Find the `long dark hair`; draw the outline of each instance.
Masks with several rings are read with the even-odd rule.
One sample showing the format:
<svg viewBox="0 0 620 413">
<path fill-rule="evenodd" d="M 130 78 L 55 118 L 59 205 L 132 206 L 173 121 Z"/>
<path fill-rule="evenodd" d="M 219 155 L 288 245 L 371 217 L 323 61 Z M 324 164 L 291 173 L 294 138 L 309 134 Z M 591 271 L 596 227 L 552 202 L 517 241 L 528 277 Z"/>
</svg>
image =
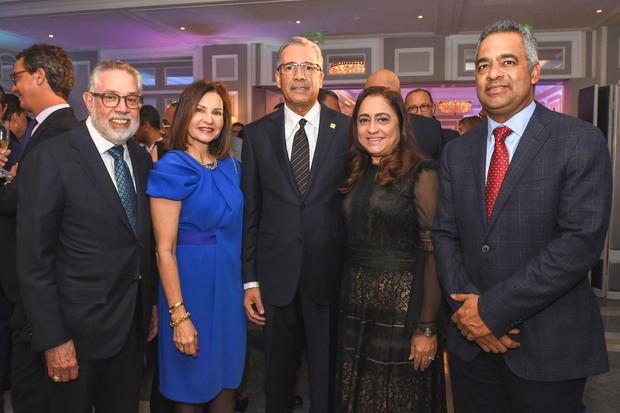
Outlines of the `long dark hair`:
<svg viewBox="0 0 620 413">
<path fill-rule="evenodd" d="M 186 88 L 181 94 L 174 117 L 170 132 L 170 138 L 172 149 L 185 151 L 187 149 L 189 124 L 202 97 L 209 92 L 216 92 L 222 99 L 224 114 L 224 124 L 221 132 L 219 136 L 208 144 L 209 154 L 220 160 L 227 158 L 230 152 L 231 126 L 230 99 L 226 88 L 222 82 L 209 82 L 202 80 L 193 83 Z"/>
<path fill-rule="evenodd" d="M 377 95 L 385 98 L 397 115 L 400 128 L 400 138 L 394 152 L 383 157 L 380 162 L 380 167 L 375 179 L 382 186 L 388 185 L 398 180 L 417 167 L 423 161 L 427 159 L 420 151 L 410 126 L 409 115 L 405 108 L 402 97 L 399 93 L 380 86 L 374 86 L 365 89 L 358 97 L 350 126 L 350 146 L 347 164 L 347 175 L 343 187 L 339 189 L 341 193 L 349 192 L 365 169 L 371 162 L 371 157 L 359 142 L 357 121 L 361 104 L 367 97 Z"/>
</svg>

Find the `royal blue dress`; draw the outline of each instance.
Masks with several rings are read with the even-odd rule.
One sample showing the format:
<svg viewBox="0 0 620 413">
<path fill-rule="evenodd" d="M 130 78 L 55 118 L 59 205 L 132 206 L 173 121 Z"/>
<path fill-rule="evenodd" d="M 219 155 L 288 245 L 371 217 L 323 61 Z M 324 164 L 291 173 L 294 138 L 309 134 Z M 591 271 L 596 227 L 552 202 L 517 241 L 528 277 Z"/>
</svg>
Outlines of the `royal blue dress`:
<svg viewBox="0 0 620 413">
<path fill-rule="evenodd" d="M 240 188 L 240 164 L 232 157 L 220 161 L 214 170 L 207 169 L 185 152 L 174 150 L 167 153 L 155 166 L 149 176 L 147 192 L 150 196 L 182 201 L 179 222 L 176 254 L 182 295 L 185 306 L 198 333 L 198 344 L 200 348 L 197 359 L 181 354 L 174 345 L 167 300 L 160 283 L 159 296 L 159 344 L 160 390 L 163 395 L 172 400 L 189 403 L 202 403 L 214 399 L 222 389 L 236 389 L 239 385 L 243 374 L 246 346 L 246 318 L 243 306 L 243 289 L 241 277 L 241 242 L 243 198 Z"/>
</svg>

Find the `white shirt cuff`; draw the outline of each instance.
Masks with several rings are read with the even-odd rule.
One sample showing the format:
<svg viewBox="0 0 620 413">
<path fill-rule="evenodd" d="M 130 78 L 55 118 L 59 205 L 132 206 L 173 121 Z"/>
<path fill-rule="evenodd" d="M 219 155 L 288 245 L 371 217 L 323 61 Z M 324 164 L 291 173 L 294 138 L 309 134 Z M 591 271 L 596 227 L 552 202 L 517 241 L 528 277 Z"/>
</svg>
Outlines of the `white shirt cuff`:
<svg viewBox="0 0 620 413">
<path fill-rule="evenodd" d="M 246 290 L 250 288 L 255 288 L 259 287 L 259 282 L 257 281 L 252 282 L 244 283 L 243 286 L 244 290 Z"/>
</svg>

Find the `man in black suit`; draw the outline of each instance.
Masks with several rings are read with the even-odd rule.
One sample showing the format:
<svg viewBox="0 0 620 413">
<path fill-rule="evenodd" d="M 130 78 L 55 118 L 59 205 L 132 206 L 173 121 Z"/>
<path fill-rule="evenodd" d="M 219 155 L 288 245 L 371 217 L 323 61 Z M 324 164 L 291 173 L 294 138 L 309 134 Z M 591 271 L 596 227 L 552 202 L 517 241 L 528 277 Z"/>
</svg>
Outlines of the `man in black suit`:
<svg viewBox="0 0 620 413">
<path fill-rule="evenodd" d="M 97 412 L 137 412 L 142 365 L 143 344 L 151 315 L 154 290 L 152 236 L 148 198 L 145 193 L 147 177 L 152 164 L 147 152 L 129 139 L 138 127 L 139 108 L 142 102 L 140 74 L 133 67 L 121 61 L 104 61 L 94 68 L 84 100 L 90 115 L 87 120 L 71 130 L 34 148 L 20 169 L 20 185 L 17 218 L 17 248 L 18 278 L 26 312 L 32 327 L 32 343 L 34 350 L 43 352 L 52 389 L 52 412 L 89 412 L 93 406 Z"/>
<path fill-rule="evenodd" d="M 411 91 L 405 96 L 405 106 L 410 114 L 417 114 L 429 118 L 436 119 L 435 116 L 436 105 L 433 100 L 432 96 L 428 90 L 419 88 Z M 442 146 L 444 146 L 451 140 L 459 136 L 459 132 L 455 130 L 445 128 L 441 128 L 442 142 Z"/>
<path fill-rule="evenodd" d="M 448 346 L 456 412 L 579 412 L 586 377 L 608 371 L 608 363 L 600 311 L 588 281 L 588 270 L 598 261 L 607 231 L 611 201 L 611 172 L 609 151 L 600 130 L 581 120 L 551 111 L 534 101 L 534 86 L 541 77 L 535 39 L 528 29 L 514 22 L 500 21 L 486 28 L 480 38 L 476 59 L 476 82 L 478 98 L 489 114 L 486 121 L 447 145 L 442 155 L 438 207 L 432 234 L 440 279 L 454 313 L 448 334 Z"/>
<path fill-rule="evenodd" d="M 438 120 L 414 114 L 410 114 L 411 123 L 415 138 L 422 152 L 429 157 L 438 161 L 442 148 L 441 126 Z M 373 86 L 382 86 L 401 94 L 400 81 L 394 72 L 386 69 L 381 69 L 370 75 L 365 84 L 365 88 Z"/>
<path fill-rule="evenodd" d="M 343 183 L 348 145 L 349 118 L 318 103 L 317 98 L 324 74 L 322 70 L 323 58 L 318 45 L 300 37 L 292 37 L 280 49 L 275 77 L 284 97 L 285 106 L 247 126 L 244 131 L 242 188 L 245 198 L 242 253 L 245 295 L 244 304 L 249 320 L 265 326 L 266 368 L 266 412 L 290 412 L 292 402 L 297 362 L 302 345 L 301 338 L 305 334 L 310 370 L 311 412 L 329 412 L 331 312 L 337 300 L 342 267 L 344 234 L 340 210 L 342 198 L 337 190 Z"/>
<path fill-rule="evenodd" d="M 151 105 L 143 105 L 140 109 L 140 125 L 134 136 L 137 141 L 142 144 L 151 155 L 153 162 L 158 161 L 167 151 L 164 140 L 161 134 L 160 116 L 156 108 Z"/>
<path fill-rule="evenodd" d="M 16 250 L 16 213 L 18 188 L 22 188 L 27 184 L 21 182 L 21 166 L 27 164 L 29 152 L 42 143 L 76 126 L 77 122 L 67 100 L 74 83 L 72 62 L 67 53 L 60 47 L 44 44 L 35 44 L 19 53 L 11 77 L 13 81 L 13 92 L 18 93 L 22 109 L 32 112 L 38 122 L 22 152 L 15 178 L 0 188 L 0 226 L 4 236 L 0 238 L 0 248 L 3 252 L 0 266 L 2 286 L 13 307 L 12 321 L 11 384 L 12 402 L 16 411 L 26 411 L 47 412 L 49 403 L 49 380 L 39 352 L 31 349 L 31 327 L 27 321 L 18 286 L 15 260 Z M 0 166 L 8 159 L 0 156 Z"/>
</svg>

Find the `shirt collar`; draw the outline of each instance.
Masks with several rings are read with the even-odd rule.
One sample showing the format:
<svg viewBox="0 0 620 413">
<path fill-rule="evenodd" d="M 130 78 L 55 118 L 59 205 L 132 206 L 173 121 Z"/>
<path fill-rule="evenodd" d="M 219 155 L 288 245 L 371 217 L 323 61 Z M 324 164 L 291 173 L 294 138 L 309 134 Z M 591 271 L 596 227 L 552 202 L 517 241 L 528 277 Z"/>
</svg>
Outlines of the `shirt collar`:
<svg viewBox="0 0 620 413">
<path fill-rule="evenodd" d="M 65 108 L 69 108 L 70 106 L 66 103 L 62 104 L 60 104 L 52 106 L 49 107 L 40 112 L 35 118 L 37 122 L 37 125 L 39 125 L 50 115 L 54 112 L 60 109 Z"/>
<path fill-rule="evenodd" d="M 86 126 L 99 153 L 102 154 L 106 152 L 115 145 L 111 142 L 104 138 L 95 127 L 90 116 L 86 120 Z M 127 150 L 126 149 L 126 144 L 121 145 Z"/>
<path fill-rule="evenodd" d="M 531 117 L 535 111 L 536 105 L 534 100 L 527 106 L 504 123 L 499 123 L 494 120 L 490 117 L 488 117 L 488 139 L 493 139 L 492 131 L 497 127 L 504 125 L 510 128 L 512 132 L 522 137 Z"/>
<path fill-rule="evenodd" d="M 285 125 L 289 125 L 292 129 L 298 124 L 300 119 L 304 118 L 307 122 L 318 130 L 320 118 L 320 104 L 317 100 L 310 110 L 303 116 L 301 116 L 294 112 L 284 104 Z"/>
</svg>

